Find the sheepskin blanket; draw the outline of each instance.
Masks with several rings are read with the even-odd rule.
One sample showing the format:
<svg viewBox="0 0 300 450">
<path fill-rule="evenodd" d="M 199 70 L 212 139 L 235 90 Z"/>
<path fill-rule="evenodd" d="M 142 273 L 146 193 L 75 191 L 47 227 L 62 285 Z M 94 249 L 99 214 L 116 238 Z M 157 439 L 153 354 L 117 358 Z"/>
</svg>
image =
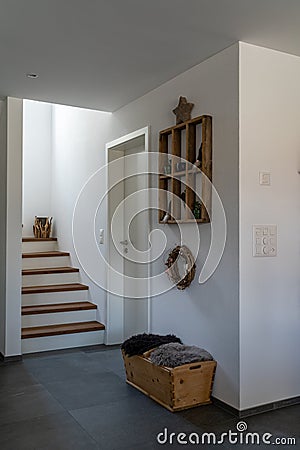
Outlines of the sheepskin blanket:
<svg viewBox="0 0 300 450">
<path fill-rule="evenodd" d="M 125 353 L 126 355 L 131 356 L 136 355 L 140 355 L 149 350 L 157 347 L 163 344 L 170 343 L 170 342 L 177 343 L 181 344 L 181 340 L 177 336 L 169 334 L 170 335 L 164 335 L 150 334 L 145 333 L 141 334 L 135 335 L 124 341 L 122 345 L 121 344 L 121 348 Z"/>
<path fill-rule="evenodd" d="M 163 345 L 162 345 L 152 351 L 150 355 L 150 359 L 153 364 L 161 366 L 166 366 L 171 368 L 190 363 L 202 361 L 214 360 L 211 354 L 205 350 L 195 346 L 189 346 L 183 345 L 176 343 L 168 343 Z"/>
</svg>

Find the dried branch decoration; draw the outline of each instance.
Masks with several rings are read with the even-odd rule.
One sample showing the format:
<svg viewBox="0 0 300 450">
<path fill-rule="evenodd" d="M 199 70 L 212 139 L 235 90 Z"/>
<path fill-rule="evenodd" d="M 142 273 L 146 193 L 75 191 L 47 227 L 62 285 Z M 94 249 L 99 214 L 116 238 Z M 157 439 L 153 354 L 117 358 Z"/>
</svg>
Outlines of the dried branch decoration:
<svg viewBox="0 0 300 450">
<path fill-rule="evenodd" d="M 51 234 L 52 226 L 52 217 L 39 217 L 35 216 L 35 218 L 33 228 L 33 233 L 35 238 L 49 238 Z"/>
<path fill-rule="evenodd" d="M 193 280 L 195 276 L 196 266 L 194 258 L 191 252 L 187 246 L 183 245 L 184 246 L 177 246 L 170 252 L 167 260 L 165 264 L 168 268 L 166 272 L 171 282 L 176 283 L 177 289 L 182 290 L 186 289 L 190 285 Z M 180 276 L 178 265 L 178 257 L 181 256 L 185 261 L 186 268 L 184 277 Z"/>
</svg>

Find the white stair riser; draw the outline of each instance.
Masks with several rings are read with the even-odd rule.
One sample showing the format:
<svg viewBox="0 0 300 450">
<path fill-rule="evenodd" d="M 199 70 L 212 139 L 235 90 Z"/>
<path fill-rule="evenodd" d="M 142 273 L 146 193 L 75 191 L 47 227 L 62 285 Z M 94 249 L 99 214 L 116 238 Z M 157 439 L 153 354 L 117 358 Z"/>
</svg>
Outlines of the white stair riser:
<svg viewBox="0 0 300 450">
<path fill-rule="evenodd" d="M 22 265 L 23 269 L 39 268 L 54 267 L 70 266 L 70 260 L 69 256 L 56 256 L 54 257 L 46 257 L 26 258 L 22 258 Z"/>
<path fill-rule="evenodd" d="M 22 316 L 22 327 L 30 327 L 39 326 L 60 324 L 77 322 L 92 321 L 96 321 L 96 310 L 81 310 L 79 311 L 73 311 L 56 313 L 27 315 Z"/>
<path fill-rule="evenodd" d="M 81 347 L 91 345 L 104 344 L 104 330 L 102 331 L 97 331 L 81 333 L 77 333 L 64 335 L 52 336 L 36 338 L 24 339 L 22 341 L 22 354 L 44 351 L 61 349 Z"/>
<path fill-rule="evenodd" d="M 80 281 L 78 272 L 72 272 L 68 273 L 51 274 L 33 275 L 22 275 L 22 286 L 35 286 L 46 285 L 59 284 L 76 283 Z"/>
<path fill-rule="evenodd" d="M 39 241 L 37 242 L 22 242 L 22 253 L 35 252 L 52 251 L 57 250 L 58 246 L 56 241 Z"/>
<path fill-rule="evenodd" d="M 22 306 L 33 305 L 49 304 L 58 303 L 63 303 L 89 300 L 89 290 L 81 290 L 79 291 L 69 291 L 48 293 L 24 294 L 22 296 Z"/>
</svg>

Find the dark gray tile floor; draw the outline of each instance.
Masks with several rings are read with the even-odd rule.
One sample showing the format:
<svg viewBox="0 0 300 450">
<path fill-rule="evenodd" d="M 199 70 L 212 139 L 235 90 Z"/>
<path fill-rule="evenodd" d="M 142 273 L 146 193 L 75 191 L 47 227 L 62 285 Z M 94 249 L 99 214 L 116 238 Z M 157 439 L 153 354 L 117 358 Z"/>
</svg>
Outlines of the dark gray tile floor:
<svg viewBox="0 0 300 450">
<path fill-rule="evenodd" d="M 222 433 L 230 431 L 235 432 L 239 420 L 228 412 L 212 404 L 173 414 L 125 383 L 125 376 L 119 348 L 108 349 L 102 346 L 87 349 L 52 352 L 24 357 L 23 362 L 6 364 L 0 364 L 0 450 L 135 450 L 147 450 L 161 448 L 209 448 L 218 447 L 227 449 L 238 448 L 271 448 L 266 445 L 233 444 L 227 440 L 219 444 L 207 443 L 208 434 L 203 445 L 179 444 L 176 439 L 179 433 L 186 433 L 178 438 L 184 441 L 190 435 L 192 442 L 197 442 L 197 436 L 202 437 L 204 433 L 215 433 L 218 440 Z M 280 445 L 280 447 L 300 448 L 300 404 L 243 419 L 251 432 L 272 434 L 271 443 L 277 437 L 296 437 L 296 445 Z M 166 429 L 168 433 L 167 444 L 159 444 L 156 437 Z M 162 443 L 166 434 L 161 434 Z"/>
</svg>

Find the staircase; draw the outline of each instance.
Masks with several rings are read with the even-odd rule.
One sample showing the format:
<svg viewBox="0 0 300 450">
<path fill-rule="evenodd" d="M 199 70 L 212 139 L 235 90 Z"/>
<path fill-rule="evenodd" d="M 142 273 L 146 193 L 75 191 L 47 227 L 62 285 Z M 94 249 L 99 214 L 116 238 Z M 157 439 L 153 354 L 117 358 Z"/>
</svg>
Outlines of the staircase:
<svg viewBox="0 0 300 450">
<path fill-rule="evenodd" d="M 57 251 L 57 238 L 22 238 L 22 260 L 23 264 L 22 277 L 22 354 L 28 353 L 99 344 L 104 342 L 104 332 L 105 326 L 97 320 L 97 306 L 89 301 L 89 287 L 79 282 L 79 269 L 70 266 L 70 253 Z"/>
</svg>

